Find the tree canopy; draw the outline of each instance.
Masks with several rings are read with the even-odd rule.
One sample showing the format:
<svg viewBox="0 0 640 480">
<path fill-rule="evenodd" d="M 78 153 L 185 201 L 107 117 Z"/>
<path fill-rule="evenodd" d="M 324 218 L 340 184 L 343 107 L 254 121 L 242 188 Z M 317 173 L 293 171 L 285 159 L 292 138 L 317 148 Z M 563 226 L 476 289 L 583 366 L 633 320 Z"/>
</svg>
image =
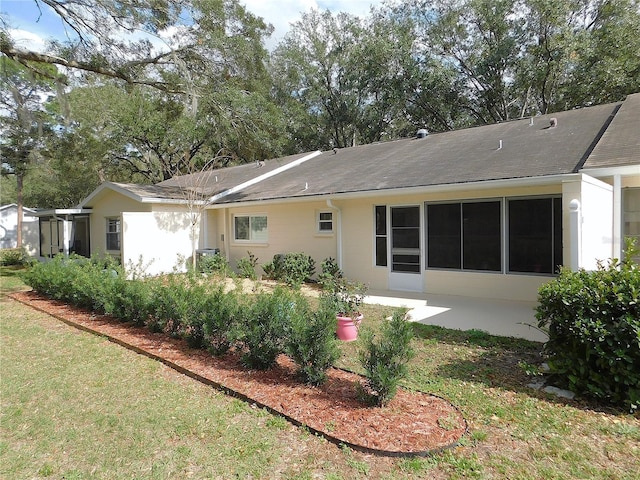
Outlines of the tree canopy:
<svg viewBox="0 0 640 480">
<path fill-rule="evenodd" d="M 67 40 L 51 41 L 44 53 L 17 47 L 6 19 L 1 22 L 0 42 L 3 64 L 2 146 L 5 168 L 19 168 L 38 156 L 33 168 L 23 170 L 28 206 L 71 206 L 103 180 L 154 183 L 207 165 L 224 166 L 310 150 L 337 148 L 414 135 L 419 127 L 436 132 L 622 100 L 628 94 L 640 91 L 640 5 L 638 0 L 390 0 L 361 18 L 343 13 L 315 10 L 304 12 L 279 45 L 269 53 L 263 43 L 273 29 L 235 0 L 33 0 L 40 9 L 51 8 L 66 26 Z M 28 107 L 31 125 L 18 121 L 16 102 L 9 107 L 16 81 L 37 93 Z M 3 202 L 11 199 L 15 188 L 3 188 Z"/>
</svg>

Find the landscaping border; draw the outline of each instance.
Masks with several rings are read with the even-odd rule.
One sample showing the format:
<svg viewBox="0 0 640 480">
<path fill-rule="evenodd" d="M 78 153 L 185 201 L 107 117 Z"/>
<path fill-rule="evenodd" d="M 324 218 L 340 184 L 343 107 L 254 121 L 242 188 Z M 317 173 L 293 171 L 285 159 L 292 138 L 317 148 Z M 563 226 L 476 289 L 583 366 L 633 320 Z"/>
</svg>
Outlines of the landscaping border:
<svg viewBox="0 0 640 480">
<path fill-rule="evenodd" d="M 114 336 L 86 326 L 40 307 L 28 299 L 27 295 L 37 295 L 33 292 L 16 292 L 7 296 L 29 307 L 44 313 L 68 325 L 88 333 L 103 337 L 116 344 L 152 359 L 158 361 L 180 373 L 223 392 L 233 397 L 266 410 L 275 415 L 280 416 L 296 426 L 305 428 L 312 433 L 322 437 L 332 443 L 340 446 L 345 445 L 354 450 L 369 454 L 388 457 L 424 457 L 436 454 L 454 448 L 459 445 L 460 441 L 468 432 L 468 423 L 461 410 L 443 397 L 423 392 L 417 392 L 446 402 L 462 418 L 463 428 L 461 434 L 453 441 L 429 450 L 413 451 L 395 451 L 373 448 L 342 439 L 326 431 L 314 428 L 306 424 L 302 421 L 275 408 L 231 388 L 221 383 L 206 377 L 157 354 L 127 342 Z M 42 296 L 38 295 L 39 300 L 61 303 Z M 337 369 L 355 376 L 361 377 L 361 375 L 341 369 Z M 79 308 L 63 304 L 80 312 L 86 312 Z M 104 314 L 103 318 L 110 318 Z M 120 325 L 127 325 L 119 321 Z"/>
</svg>

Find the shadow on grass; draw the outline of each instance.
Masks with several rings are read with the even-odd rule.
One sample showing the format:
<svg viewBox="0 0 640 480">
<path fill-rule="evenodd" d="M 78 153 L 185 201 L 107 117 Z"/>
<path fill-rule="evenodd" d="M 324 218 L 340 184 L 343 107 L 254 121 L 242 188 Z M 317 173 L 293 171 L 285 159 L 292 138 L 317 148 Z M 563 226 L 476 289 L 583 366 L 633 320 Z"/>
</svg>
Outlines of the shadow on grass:
<svg viewBox="0 0 640 480">
<path fill-rule="evenodd" d="M 432 374 L 436 377 L 483 384 L 488 387 L 497 387 L 530 393 L 534 391 L 525 386 L 534 379 L 526 373 L 525 366 L 540 365 L 544 360 L 541 354 L 543 347 L 542 343 L 519 338 L 495 336 L 479 330 L 464 331 L 429 325 L 414 324 L 414 336 L 419 342 L 423 341 L 424 354 L 435 360 Z"/>
<path fill-rule="evenodd" d="M 12 265 L 10 266 L 0 266 L 0 294 L 4 295 L 23 290 L 28 289 L 28 288 L 24 283 L 21 277 L 22 273 L 26 271 L 25 266 L 18 266 Z"/>
</svg>

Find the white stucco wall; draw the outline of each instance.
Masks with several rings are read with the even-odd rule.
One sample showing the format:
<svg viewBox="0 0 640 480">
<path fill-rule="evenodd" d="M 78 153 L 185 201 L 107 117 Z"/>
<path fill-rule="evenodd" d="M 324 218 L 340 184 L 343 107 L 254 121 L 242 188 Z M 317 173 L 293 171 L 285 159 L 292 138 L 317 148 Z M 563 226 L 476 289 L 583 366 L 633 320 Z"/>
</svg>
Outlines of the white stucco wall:
<svg viewBox="0 0 640 480">
<path fill-rule="evenodd" d="M 192 235 L 191 226 L 188 216 L 185 212 L 122 212 L 122 264 L 127 268 L 138 265 L 142 265 L 144 273 L 152 275 L 171 272 L 176 268 L 184 272 L 185 262 L 189 262 L 192 256 L 192 238 L 199 245 L 199 225 L 197 225 L 195 239 Z"/>
<path fill-rule="evenodd" d="M 583 268 L 589 270 L 596 269 L 598 260 L 605 261 L 614 256 L 614 190 L 612 186 L 602 181 L 583 174 L 579 178 L 563 184 L 563 226 L 565 233 L 563 241 L 564 245 L 564 264 L 568 266 L 577 263 L 573 268 Z M 579 205 L 579 218 L 572 223 L 570 211 L 572 202 L 577 202 L 572 205 Z"/>
<path fill-rule="evenodd" d="M 588 270 L 596 269 L 598 260 L 604 261 L 613 257 L 613 244 L 614 240 L 613 225 L 613 189 L 610 185 L 585 175 L 582 182 L 582 267 Z"/>
<path fill-rule="evenodd" d="M 17 248 L 17 223 L 18 218 L 16 205 L 10 205 L 0 210 L 0 248 Z M 30 215 L 28 209 L 23 212 L 22 237 L 22 245 L 26 250 L 29 255 L 35 256 L 38 251 L 39 239 L 38 218 Z"/>
</svg>

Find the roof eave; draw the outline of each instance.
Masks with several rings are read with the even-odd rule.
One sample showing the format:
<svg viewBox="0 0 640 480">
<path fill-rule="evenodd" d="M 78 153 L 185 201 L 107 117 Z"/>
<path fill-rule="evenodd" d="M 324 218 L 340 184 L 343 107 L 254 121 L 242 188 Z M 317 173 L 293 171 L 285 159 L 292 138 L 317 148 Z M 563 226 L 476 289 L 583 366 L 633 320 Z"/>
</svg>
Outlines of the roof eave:
<svg viewBox="0 0 640 480">
<path fill-rule="evenodd" d="M 306 202 L 328 199 L 337 200 L 346 200 L 373 197 L 424 194 L 446 192 L 455 192 L 469 190 L 481 190 L 520 187 L 540 186 L 558 184 L 569 181 L 573 181 L 581 178 L 581 173 L 567 173 L 542 176 L 480 181 L 426 186 L 368 190 L 355 192 L 340 192 L 315 194 L 300 196 L 259 199 L 248 201 L 207 205 L 207 209 L 217 209 L 233 207 L 250 206 L 257 203 L 264 204 Z"/>
</svg>

